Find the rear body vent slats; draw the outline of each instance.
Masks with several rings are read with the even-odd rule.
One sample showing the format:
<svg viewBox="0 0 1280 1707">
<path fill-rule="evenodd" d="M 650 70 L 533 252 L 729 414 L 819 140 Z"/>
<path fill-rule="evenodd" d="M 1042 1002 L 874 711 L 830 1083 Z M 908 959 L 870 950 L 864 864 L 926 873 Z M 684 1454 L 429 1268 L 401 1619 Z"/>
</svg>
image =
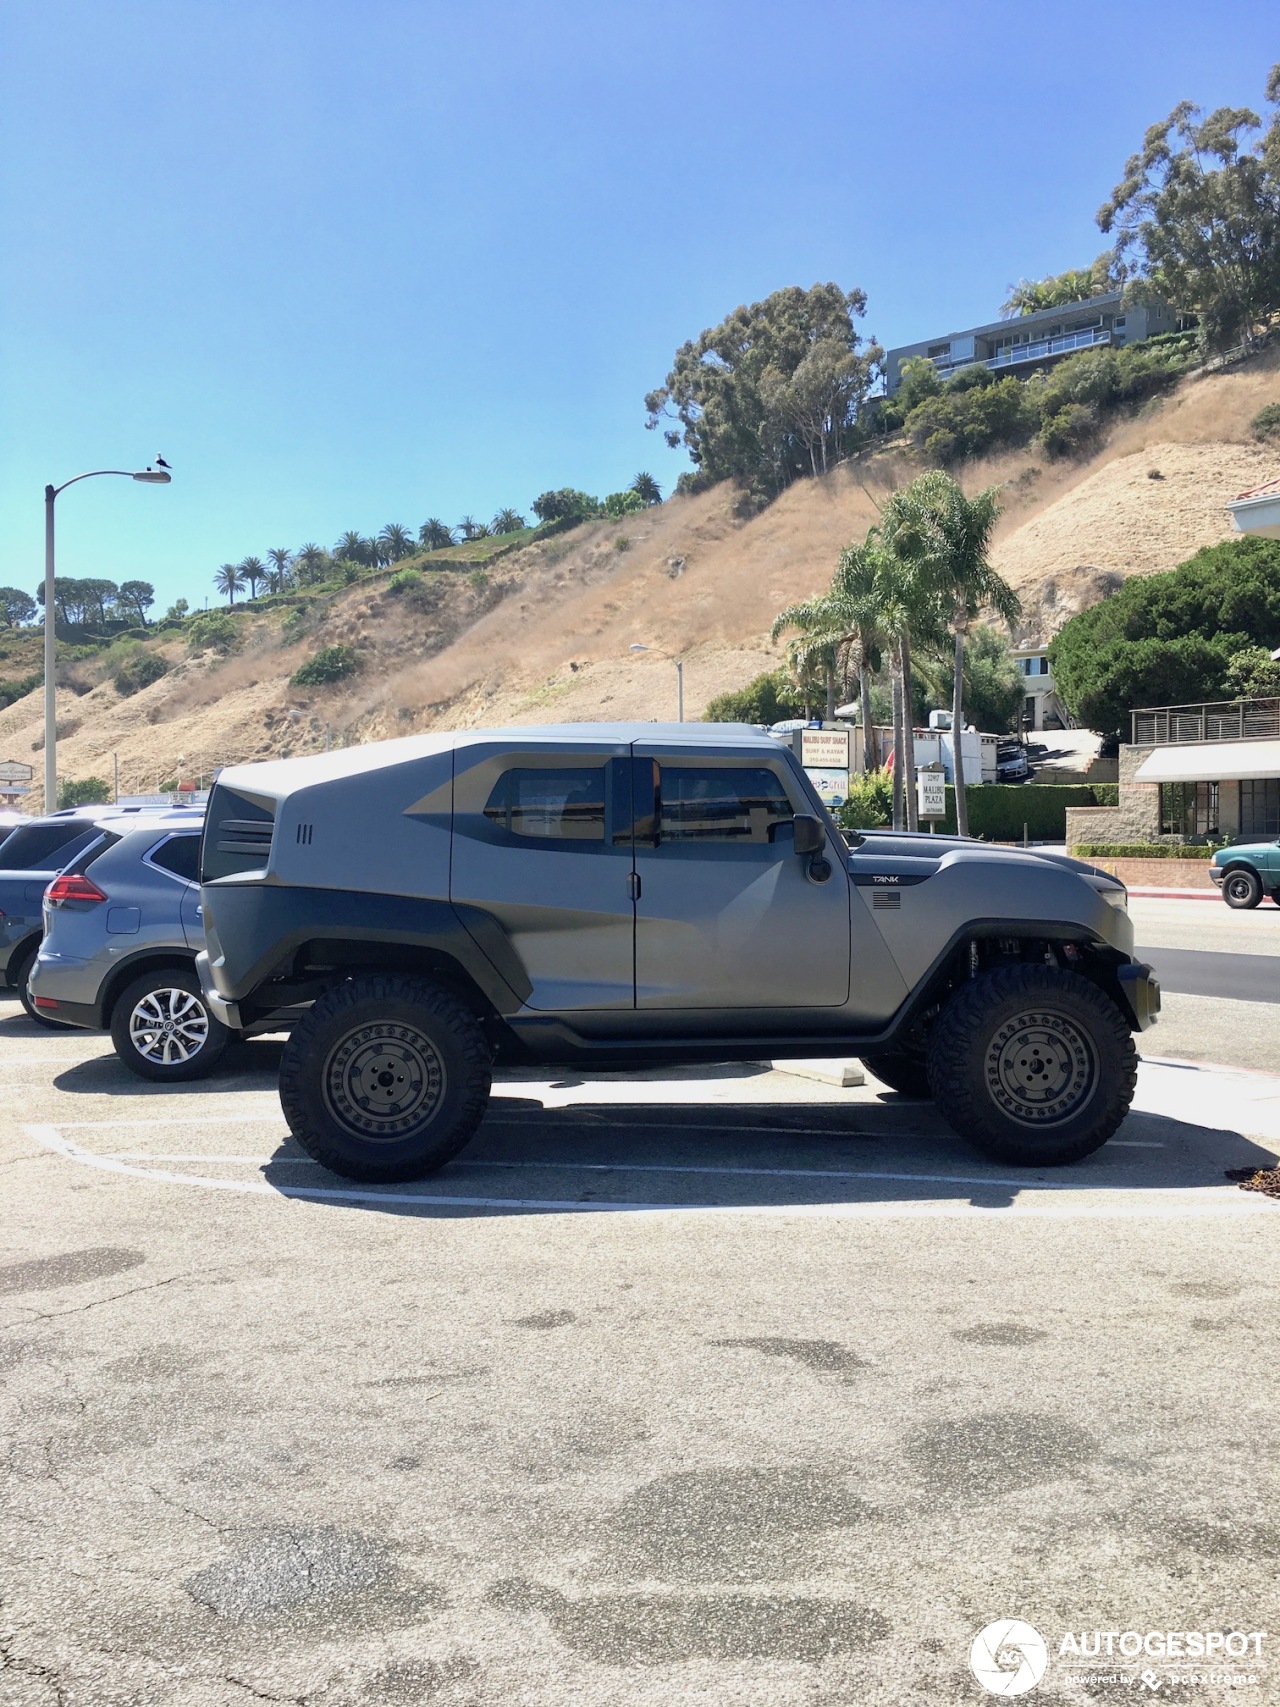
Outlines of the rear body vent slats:
<svg viewBox="0 0 1280 1707">
<path fill-rule="evenodd" d="M 217 784 L 209 801 L 201 860 L 201 879 L 208 882 L 265 868 L 270 857 L 275 826 L 274 813 L 258 802 Z"/>
</svg>

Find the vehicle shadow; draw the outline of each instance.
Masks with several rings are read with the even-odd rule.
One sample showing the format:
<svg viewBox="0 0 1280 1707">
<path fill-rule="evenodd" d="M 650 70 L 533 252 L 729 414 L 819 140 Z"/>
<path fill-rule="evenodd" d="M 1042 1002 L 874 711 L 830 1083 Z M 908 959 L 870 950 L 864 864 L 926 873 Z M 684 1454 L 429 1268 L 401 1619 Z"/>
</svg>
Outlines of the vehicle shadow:
<svg viewBox="0 0 1280 1707">
<path fill-rule="evenodd" d="M 1148 1212 L 1136 1206 L 1147 1193 L 1225 1188 L 1225 1169 L 1273 1165 L 1273 1155 L 1239 1132 L 1201 1127 L 1160 1115 L 1132 1113 L 1111 1145 L 1073 1167 L 1021 1169 L 987 1160 L 952 1132 L 932 1106 L 887 1093 L 844 1105 L 751 1101 L 705 1103 L 588 1101 L 553 1108 L 530 1096 L 497 1095 L 476 1137 L 458 1158 L 425 1180 L 388 1186 L 357 1185 L 315 1165 L 289 1139 L 260 1169 L 259 1177 L 286 1195 L 385 1213 L 433 1216 L 670 1210 L 894 1213 L 959 1206 L 990 1210 L 1010 1209 L 1030 1193 L 1048 1211 L 1063 1192 L 1107 1194 L 1116 1214 Z"/>
<path fill-rule="evenodd" d="M 222 1094 L 264 1094 L 276 1090 L 283 1039 L 273 1036 L 233 1042 L 209 1076 L 192 1080 L 164 1083 L 142 1079 L 123 1066 L 115 1053 L 108 1034 L 84 1032 L 80 1035 L 100 1040 L 103 1052 L 87 1060 L 78 1061 L 54 1076 L 52 1083 L 61 1092 L 132 1099 L 153 1097 L 176 1098 Z M 29 1022 L 30 1032 L 24 1034 L 0 1024 L 0 1037 L 38 1035 L 40 1029 Z"/>
</svg>

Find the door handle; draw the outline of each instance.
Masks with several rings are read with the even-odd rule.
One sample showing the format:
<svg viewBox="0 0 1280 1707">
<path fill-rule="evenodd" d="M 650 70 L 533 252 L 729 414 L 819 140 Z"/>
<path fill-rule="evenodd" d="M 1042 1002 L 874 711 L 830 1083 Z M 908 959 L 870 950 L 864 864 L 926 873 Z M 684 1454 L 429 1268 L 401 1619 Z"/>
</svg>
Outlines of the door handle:
<svg viewBox="0 0 1280 1707">
<path fill-rule="evenodd" d="M 633 902 L 638 900 L 641 895 L 641 881 L 639 873 L 632 871 L 628 876 L 628 891 L 629 897 Z"/>
</svg>

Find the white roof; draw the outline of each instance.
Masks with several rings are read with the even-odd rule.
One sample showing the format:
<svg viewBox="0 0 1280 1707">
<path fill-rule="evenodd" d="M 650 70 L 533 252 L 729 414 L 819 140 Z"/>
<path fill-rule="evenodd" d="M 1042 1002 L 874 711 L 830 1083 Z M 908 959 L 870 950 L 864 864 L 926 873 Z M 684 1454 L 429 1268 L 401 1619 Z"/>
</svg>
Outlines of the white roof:
<svg viewBox="0 0 1280 1707">
<path fill-rule="evenodd" d="M 1158 748 L 1138 767 L 1133 781 L 1147 783 L 1264 779 L 1280 777 L 1280 738 L 1227 742 L 1208 742 Z"/>
</svg>

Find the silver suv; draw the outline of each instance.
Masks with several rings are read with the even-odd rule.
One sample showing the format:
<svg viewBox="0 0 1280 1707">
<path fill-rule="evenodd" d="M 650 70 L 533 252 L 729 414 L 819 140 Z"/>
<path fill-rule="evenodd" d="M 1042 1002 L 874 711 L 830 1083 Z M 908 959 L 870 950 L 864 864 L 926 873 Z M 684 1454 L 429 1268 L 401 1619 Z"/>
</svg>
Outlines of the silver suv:
<svg viewBox="0 0 1280 1707">
<path fill-rule="evenodd" d="M 796 759 L 774 739 L 742 726 L 614 724 L 441 733 L 222 771 L 208 806 L 201 867 L 208 950 L 198 964 L 212 1010 L 240 1027 L 281 1003 L 309 1003 L 281 1057 L 281 1103 L 295 1139 L 314 1159 L 349 1177 L 383 1182 L 421 1176 L 456 1156 L 484 1117 L 494 1061 L 618 1068 L 850 1052 L 868 1060 L 879 1078 L 921 1079 L 956 1130 L 1002 1160 L 1034 1166 L 1074 1161 L 1105 1144 L 1129 1109 L 1137 1075 L 1132 1033 L 1154 1020 L 1160 995 L 1149 968 L 1136 962 L 1123 885 L 1081 863 L 938 837 L 845 844 Z"/>
</svg>

